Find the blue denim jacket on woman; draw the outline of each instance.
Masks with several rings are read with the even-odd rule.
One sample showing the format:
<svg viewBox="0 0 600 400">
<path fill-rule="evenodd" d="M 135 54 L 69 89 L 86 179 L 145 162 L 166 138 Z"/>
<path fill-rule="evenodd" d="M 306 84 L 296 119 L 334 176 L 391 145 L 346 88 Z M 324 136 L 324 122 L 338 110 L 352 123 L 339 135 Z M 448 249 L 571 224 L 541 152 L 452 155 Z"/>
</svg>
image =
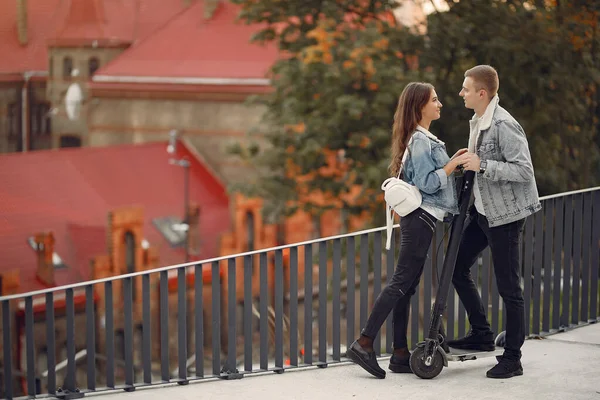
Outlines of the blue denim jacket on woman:
<svg viewBox="0 0 600 400">
<path fill-rule="evenodd" d="M 440 140 L 421 126 L 417 126 L 409 145 L 407 158 L 403 170 L 403 180 L 416 186 L 421 192 L 423 205 L 432 206 L 452 214 L 458 214 L 456 187 L 454 174 L 447 176 L 443 168 L 450 159 L 446 150 L 445 143 Z"/>
</svg>

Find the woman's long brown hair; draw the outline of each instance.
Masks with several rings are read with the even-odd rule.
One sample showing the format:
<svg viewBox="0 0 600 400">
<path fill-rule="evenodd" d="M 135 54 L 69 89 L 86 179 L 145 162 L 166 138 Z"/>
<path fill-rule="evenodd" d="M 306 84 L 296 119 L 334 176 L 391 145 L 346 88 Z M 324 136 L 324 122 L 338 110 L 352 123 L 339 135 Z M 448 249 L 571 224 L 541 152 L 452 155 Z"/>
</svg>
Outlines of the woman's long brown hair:
<svg viewBox="0 0 600 400">
<path fill-rule="evenodd" d="M 394 120 L 392 132 L 391 159 L 389 170 L 391 176 L 397 176 L 399 171 L 404 153 L 406 149 L 412 133 L 414 132 L 419 122 L 422 118 L 422 110 L 430 99 L 431 93 L 434 88 L 432 84 L 419 82 L 410 82 L 404 89 L 399 98 L 397 109 L 394 116 Z"/>
</svg>

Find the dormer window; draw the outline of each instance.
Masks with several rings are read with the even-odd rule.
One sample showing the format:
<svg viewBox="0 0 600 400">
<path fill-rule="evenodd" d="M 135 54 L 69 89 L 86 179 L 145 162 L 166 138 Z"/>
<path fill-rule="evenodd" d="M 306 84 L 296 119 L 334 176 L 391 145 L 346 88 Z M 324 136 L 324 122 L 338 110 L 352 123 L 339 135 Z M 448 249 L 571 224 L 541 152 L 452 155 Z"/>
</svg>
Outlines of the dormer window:
<svg viewBox="0 0 600 400">
<path fill-rule="evenodd" d="M 53 252 L 52 257 L 52 263 L 55 269 L 63 269 L 67 268 L 67 266 L 59 255 L 55 252 Z M 29 237 L 28 242 L 32 249 L 37 252 L 38 251 L 42 251 L 44 247 L 44 243 L 36 243 L 35 238 L 33 237 Z"/>
<path fill-rule="evenodd" d="M 98 58 L 94 57 L 93 57 L 89 59 L 88 63 L 88 67 L 89 77 L 92 77 L 94 74 L 99 68 L 100 64 Z"/>
<path fill-rule="evenodd" d="M 188 225 L 183 222 L 181 218 L 170 216 L 168 217 L 162 217 L 153 219 L 153 224 L 172 247 L 181 247 L 185 246 L 185 242 Z"/>
<path fill-rule="evenodd" d="M 63 60 L 63 79 L 68 80 L 70 80 L 72 75 L 73 67 L 73 61 L 71 57 L 65 57 Z"/>
</svg>

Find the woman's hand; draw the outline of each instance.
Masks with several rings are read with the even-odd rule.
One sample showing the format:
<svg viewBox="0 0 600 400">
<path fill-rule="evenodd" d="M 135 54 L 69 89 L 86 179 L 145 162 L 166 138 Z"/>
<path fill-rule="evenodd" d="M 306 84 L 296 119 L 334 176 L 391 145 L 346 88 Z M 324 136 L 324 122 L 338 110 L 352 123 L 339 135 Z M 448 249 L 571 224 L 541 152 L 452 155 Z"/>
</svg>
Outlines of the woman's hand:
<svg viewBox="0 0 600 400">
<path fill-rule="evenodd" d="M 464 157 L 465 152 L 461 148 L 453 157 L 443 168 L 447 175 L 448 176 L 450 176 L 462 163 L 462 161 L 465 156 Z M 460 154 L 458 153 L 461 152 Z"/>
<path fill-rule="evenodd" d="M 467 148 L 461 148 L 463 149 L 459 149 L 452 157 L 451 160 L 452 160 L 461 155 L 469 151 L 468 150 Z"/>
</svg>

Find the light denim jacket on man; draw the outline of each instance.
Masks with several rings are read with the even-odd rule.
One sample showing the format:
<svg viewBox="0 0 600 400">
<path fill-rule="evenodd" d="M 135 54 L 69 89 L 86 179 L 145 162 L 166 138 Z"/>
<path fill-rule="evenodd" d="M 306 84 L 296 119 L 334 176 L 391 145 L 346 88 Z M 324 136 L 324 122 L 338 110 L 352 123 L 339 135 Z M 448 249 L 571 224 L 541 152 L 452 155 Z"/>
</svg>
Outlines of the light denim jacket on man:
<svg viewBox="0 0 600 400">
<path fill-rule="evenodd" d="M 478 128 L 479 132 L 476 145 L 477 155 L 488 163 L 484 174 L 477 173 L 476 177 L 486 217 L 490 227 L 501 226 L 525 218 L 541 209 L 528 142 L 524 131 L 518 122 L 503 108 L 498 103 L 497 94 L 489 105 L 494 109 L 482 117 Z"/>
<path fill-rule="evenodd" d="M 418 126 L 412 136 L 412 140 L 409 144 L 408 153 L 403 171 L 403 180 L 416 186 L 421 192 L 423 205 L 432 206 L 452 214 L 458 214 L 456 187 L 454 174 L 447 176 L 443 168 L 450 159 L 446 151 L 445 144 L 432 134 L 422 127 Z"/>
</svg>

